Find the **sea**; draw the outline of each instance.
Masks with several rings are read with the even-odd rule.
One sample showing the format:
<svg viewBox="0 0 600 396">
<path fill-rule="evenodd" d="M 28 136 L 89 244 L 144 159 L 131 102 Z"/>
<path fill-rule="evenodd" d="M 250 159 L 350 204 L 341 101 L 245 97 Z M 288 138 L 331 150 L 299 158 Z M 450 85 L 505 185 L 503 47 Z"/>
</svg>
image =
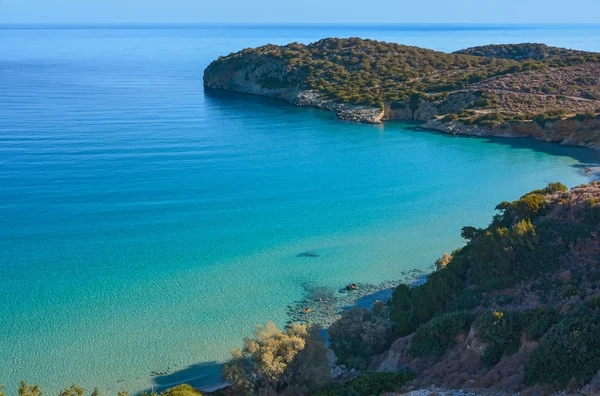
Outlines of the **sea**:
<svg viewBox="0 0 600 396">
<path fill-rule="evenodd" d="M 288 319 L 286 306 L 305 297 L 311 287 L 339 289 L 350 283 L 376 284 L 401 278 L 404 271 L 429 268 L 438 257 L 463 245 L 459 230 L 466 225 L 483 227 L 490 223 L 496 205 L 557 180 L 570 187 L 591 181 L 582 168 L 600 163 L 600 153 L 589 149 L 568 147 L 527 139 L 453 137 L 419 130 L 403 122 L 367 125 L 339 121 L 332 113 L 239 94 L 204 91 L 202 79 L 204 67 L 223 54 L 265 44 L 308 43 L 327 37 L 361 37 L 448 51 L 484 44 L 534 42 L 581 50 L 600 51 L 600 25 L 0 25 L 0 382 L 12 396 L 21 380 L 38 384 L 48 396 L 75 382 L 89 390 L 97 385 L 106 396 L 123 388 L 132 393 L 189 381 L 200 387 L 218 381 L 220 366 L 257 326 L 272 320 L 282 327 Z"/>
</svg>

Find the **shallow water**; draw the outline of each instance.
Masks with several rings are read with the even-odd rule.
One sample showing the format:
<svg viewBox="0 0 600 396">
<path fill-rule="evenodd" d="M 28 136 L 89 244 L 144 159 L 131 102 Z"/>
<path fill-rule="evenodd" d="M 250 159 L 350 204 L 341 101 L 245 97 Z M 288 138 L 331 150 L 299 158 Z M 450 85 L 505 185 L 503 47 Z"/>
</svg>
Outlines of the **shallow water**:
<svg viewBox="0 0 600 396">
<path fill-rule="evenodd" d="M 597 26 L 563 27 L 393 26 L 313 26 L 285 27 L 124 26 L 64 28 L 33 26 L 0 28 L 0 280 L 0 379 L 12 395 L 20 379 L 37 382 L 50 394 L 74 381 L 86 387 L 97 385 L 113 392 L 122 387 L 134 391 L 215 372 L 214 362 L 222 362 L 258 322 L 286 322 L 286 305 L 303 297 L 306 284 L 339 288 L 350 282 L 378 282 L 400 278 L 403 270 L 427 267 L 444 252 L 461 246 L 460 228 L 465 225 L 486 226 L 496 204 L 557 180 L 571 186 L 588 181 L 580 167 L 600 162 L 598 152 L 525 140 L 458 138 L 418 131 L 408 124 L 362 125 L 340 122 L 329 113 L 242 95 L 203 92 L 202 71 L 213 58 L 243 48 L 267 43 L 308 42 L 327 36 L 362 36 L 449 51 L 486 43 L 534 41 L 586 50 L 600 50 L 600 30 Z M 175 375 L 156 379 L 149 373 L 171 369 Z M 188 366 L 202 362 L 204 370 L 189 370 Z M 295 257 L 306 250 L 320 257 Z"/>
</svg>

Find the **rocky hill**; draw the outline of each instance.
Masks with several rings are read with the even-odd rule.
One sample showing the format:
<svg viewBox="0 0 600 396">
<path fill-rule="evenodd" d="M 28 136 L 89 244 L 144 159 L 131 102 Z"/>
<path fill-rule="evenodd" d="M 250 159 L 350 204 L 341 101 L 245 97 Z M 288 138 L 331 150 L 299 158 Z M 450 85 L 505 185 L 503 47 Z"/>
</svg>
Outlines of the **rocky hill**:
<svg viewBox="0 0 600 396">
<path fill-rule="evenodd" d="M 400 285 L 386 308 L 393 324 L 393 334 L 388 336 L 391 348 L 380 347 L 363 354 L 357 345 L 386 333 L 374 332 L 371 312 L 362 315 L 372 325 L 358 330 L 349 324 L 358 320 L 349 312 L 330 328 L 332 347 L 338 357 L 338 362 L 352 367 L 388 372 L 408 370 L 418 375 L 412 386 L 438 386 L 499 392 L 503 394 L 550 394 L 561 389 L 585 395 L 600 394 L 600 183 L 580 186 L 569 191 L 558 183 L 525 195 L 517 201 L 500 203 L 496 208 L 499 212 L 486 229 L 463 228 L 462 236 L 470 241 L 466 246 L 437 261 L 437 268 L 423 285 L 412 287 Z"/>
<path fill-rule="evenodd" d="M 597 131 L 600 107 L 600 54 L 550 47 L 540 44 L 497 45 L 471 48 L 451 54 L 415 47 L 355 38 L 345 39 L 326 39 L 307 45 L 295 43 L 284 46 L 268 45 L 223 56 L 209 65 L 204 74 L 204 85 L 209 88 L 229 90 L 277 98 L 297 105 L 318 107 L 334 111 L 343 119 L 360 122 L 377 123 L 388 120 L 426 121 L 424 128 L 455 134 L 517 136 L 529 136 L 562 143 L 600 148 L 600 137 Z"/>
</svg>

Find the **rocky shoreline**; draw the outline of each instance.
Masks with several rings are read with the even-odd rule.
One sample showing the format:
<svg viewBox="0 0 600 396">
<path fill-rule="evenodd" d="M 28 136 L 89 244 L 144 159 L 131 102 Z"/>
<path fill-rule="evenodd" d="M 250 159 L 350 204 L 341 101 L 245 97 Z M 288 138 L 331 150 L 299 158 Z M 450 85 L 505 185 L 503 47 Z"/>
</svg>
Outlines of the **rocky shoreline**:
<svg viewBox="0 0 600 396">
<path fill-rule="evenodd" d="M 532 138 L 548 142 L 552 142 L 567 146 L 573 146 L 590 148 L 600 150 L 600 120 L 581 121 L 571 120 L 564 120 L 550 123 L 542 128 L 535 122 L 504 123 L 495 128 L 487 128 L 474 125 L 467 125 L 459 121 L 449 121 L 445 122 L 438 118 L 427 121 L 419 126 L 419 130 L 434 131 L 451 135 L 456 136 L 494 137 L 509 138 Z"/>
<path fill-rule="evenodd" d="M 305 298 L 287 306 L 288 324 L 294 323 L 317 324 L 325 329 L 340 318 L 342 313 L 356 305 L 362 308 L 371 308 L 376 301 L 386 301 L 390 299 L 393 291 L 399 284 L 417 285 L 424 282 L 429 271 L 414 269 L 402 273 L 403 279 L 395 281 L 386 281 L 379 284 L 356 283 L 337 290 L 331 288 L 321 287 L 310 284 L 304 285 L 306 292 Z"/>
<path fill-rule="evenodd" d="M 365 106 L 338 103 L 331 100 L 323 99 L 321 95 L 313 91 L 292 89 L 266 89 L 253 85 L 244 85 L 231 89 L 209 81 L 206 85 L 210 89 L 228 90 L 252 95 L 269 97 L 284 101 L 295 106 L 312 107 L 334 112 L 339 119 L 345 121 L 369 124 L 379 124 L 396 121 L 415 122 L 422 122 L 418 129 L 426 131 L 433 131 L 456 136 L 515 138 L 532 138 L 548 142 L 552 142 L 567 146 L 585 147 L 600 150 L 600 119 L 588 120 L 581 121 L 569 119 L 549 123 L 542 127 L 534 121 L 510 122 L 505 122 L 494 128 L 466 124 L 460 121 L 444 121 L 436 107 L 430 101 L 420 100 L 416 108 L 393 109 L 388 106 L 383 109 Z M 458 103 L 450 104 L 451 110 L 458 110 L 467 98 L 458 98 L 459 94 L 453 94 L 453 100 Z"/>
<path fill-rule="evenodd" d="M 269 45 L 247 49 L 218 58 L 205 69 L 203 79 L 206 88 L 270 97 L 295 105 L 319 108 L 334 112 L 340 120 L 378 125 L 387 121 L 425 122 L 422 128 L 455 135 L 509 137 L 529 137 L 560 144 L 600 149 L 600 91 L 599 86 L 600 54 L 550 47 L 540 44 L 495 45 L 468 49 L 451 54 L 420 48 L 356 38 L 344 39 L 329 38 L 307 45 L 293 43 L 286 46 Z"/>
</svg>

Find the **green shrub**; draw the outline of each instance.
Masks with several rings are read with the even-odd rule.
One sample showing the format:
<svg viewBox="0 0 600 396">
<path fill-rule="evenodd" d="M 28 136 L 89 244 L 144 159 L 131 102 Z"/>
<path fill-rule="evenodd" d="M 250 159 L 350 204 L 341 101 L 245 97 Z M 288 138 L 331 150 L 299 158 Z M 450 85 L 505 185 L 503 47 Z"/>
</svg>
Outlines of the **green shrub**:
<svg viewBox="0 0 600 396">
<path fill-rule="evenodd" d="M 538 309 L 528 310 L 520 312 L 519 319 L 527 340 L 538 340 L 554 325 L 562 318 L 556 310 L 542 308 Z"/>
<path fill-rule="evenodd" d="M 542 127 L 546 125 L 546 123 L 558 121 L 563 119 L 568 113 L 565 109 L 558 109 L 554 110 L 539 114 L 533 120 L 538 123 Z"/>
<path fill-rule="evenodd" d="M 482 360 L 486 365 L 491 366 L 495 365 L 503 356 L 512 354 L 517 351 L 520 346 L 521 328 L 518 314 L 510 311 L 488 311 L 481 314 L 476 320 L 474 324 L 480 338 L 488 344 L 482 356 Z"/>
<path fill-rule="evenodd" d="M 487 127 L 495 128 L 506 121 L 503 115 L 499 113 L 489 113 L 481 116 L 477 118 L 473 123 L 480 126 Z"/>
<path fill-rule="evenodd" d="M 343 384 L 331 385 L 325 388 L 312 393 L 313 396 L 378 396 L 385 393 L 393 392 L 404 385 L 408 382 L 416 378 L 415 374 L 409 371 L 403 371 L 405 372 L 391 373 L 367 372 L 361 373 L 358 377 Z"/>
<path fill-rule="evenodd" d="M 441 356 L 450 347 L 454 345 L 457 334 L 461 332 L 466 332 L 469 330 L 474 318 L 473 313 L 466 311 L 457 311 L 436 316 L 424 325 L 419 328 L 412 339 L 409 351 L 409 354 L 415 357 L 422 357 Z"/>
<path fill-rule="evenodd" d="M 600 367 L 600 304 L 589 302 L 575 309 L 556 325 L 541 339 L 540 343 L 526 363 L 525 368 L 525 382 L 530 385 L 544 383 L 565 387 L 573 377 L 581 383 L 586 383 L 596 374 Z"/>
<path fill-rule="evenodd" d="M 371 310 L 355 307 L 344 313 L 340 319 L 331 325 L 328 331 L 330 338 L 330 347 L 335 352 L 338 363 L 343 364 L 351 368 L 362 369 L 366 368 L 367 362 L 367 358 L 376 354 L 383 352 L 392 342 L 392 323 L 389 319 L 389 309 L 382 303 L 378 301 Z"/>
<path fill-rule="evenodd" d="M 524 196 L 516 202 L 512 203 L 509 209 L 513 211 L 520 218 L 530 218 L 539 215 L 546 205 L 546 201 L 545 197 L 541 194 L 535 193 L 531 193 Z"/>
<path fill-rule="evenodd" d="M 203 394 L 202 393 L 191 386 L 187 384 L 184 384 L 171 388 L 161 394 L 164 396 L 200 396 Z"/>
<path fill-rule="evenodd" d="M 278 329 L 274 323 L 270 322 L 265 326 L 257 326 L 254 338 L 244 338 L 244 345 L 242 350 L 232 350 L 232 359 L 223 366 L 222 371 L 223 377 L 229 382 L 231 390 L 236 394 L 270 394 L 281 391 L 302 393 L 324 385 L 330 380 L 329 362 L 327 349 L 320 333 L 321 329 L 315 326 L 308 327 L 304 325 L 295 323 L 282 330 Z"/>
</svg>

